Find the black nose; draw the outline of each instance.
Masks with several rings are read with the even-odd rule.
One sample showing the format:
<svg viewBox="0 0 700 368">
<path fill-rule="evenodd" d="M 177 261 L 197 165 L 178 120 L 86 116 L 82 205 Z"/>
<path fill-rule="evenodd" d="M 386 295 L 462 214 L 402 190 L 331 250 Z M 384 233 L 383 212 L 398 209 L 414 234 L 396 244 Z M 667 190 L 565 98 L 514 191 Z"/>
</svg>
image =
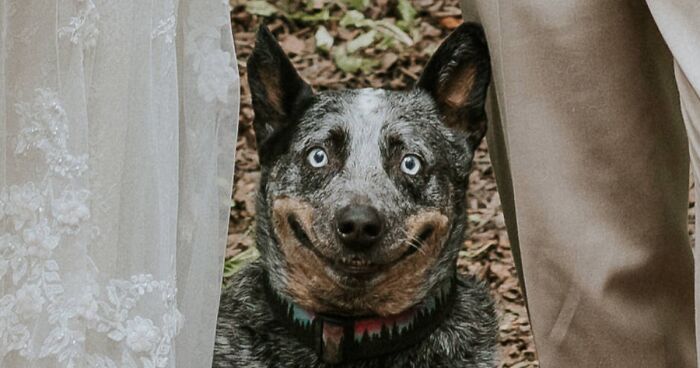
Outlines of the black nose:
<svg viewBox="0 0 700 368">
<path fill-rule="evenodd" d="M 381 239 L 384 230 L 383 221 L 379 213 L 374 207 L 366 205 L 349 205 L 337 211 L 336 220 L 337 232 L 342 242 L 347 246 L 356 250 L 365 250 L 370 248 Z"/>
</svg>

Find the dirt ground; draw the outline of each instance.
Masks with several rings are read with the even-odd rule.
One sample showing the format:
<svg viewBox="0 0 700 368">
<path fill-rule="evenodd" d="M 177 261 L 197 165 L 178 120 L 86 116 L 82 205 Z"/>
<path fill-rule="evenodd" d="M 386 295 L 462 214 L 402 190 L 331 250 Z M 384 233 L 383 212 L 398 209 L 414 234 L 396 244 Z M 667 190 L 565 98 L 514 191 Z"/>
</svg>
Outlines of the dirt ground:
<svg viewBox="0 0 700 368">
<path fill-rule="evenodd" d="M 255 218 L 254 197 L 259 174 L 254 135 L 251 124 L 253 115 L 246 78 L 246 61 L 254 43 L 254 31 L 259 24 L 266 22 L 289 55 L 302 76 L 316 89 L 371 87 L 402 89 L 413 84 L 431 54 L 447 34 L 462 22 L 457 0 L 294 0 L 274 2 L 233 0 L 231 13 L 242 86 L 242 96 L 231 223 L 229 231 L 226 270 L 227 275 L 234 273 L 241 264 L 256 256 L 253 231 Z M 538 367 L 529 322 L 514 266 L 487 147 L 484 143 L 478 151 L 470 178 L 469 217 L 470 239 L 465 242 L 459 261 L 460 269 L 475 275 L 489 284 L 500 315 L 500 331 L 501 367 Z"/>
</svg>

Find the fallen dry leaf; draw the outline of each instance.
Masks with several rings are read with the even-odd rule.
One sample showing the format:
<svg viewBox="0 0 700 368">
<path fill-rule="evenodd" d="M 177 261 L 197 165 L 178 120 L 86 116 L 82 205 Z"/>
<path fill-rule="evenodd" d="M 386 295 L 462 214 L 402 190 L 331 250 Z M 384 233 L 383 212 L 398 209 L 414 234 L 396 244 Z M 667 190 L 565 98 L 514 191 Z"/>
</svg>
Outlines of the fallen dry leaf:
<svg viewBox="0 0 700 368">
<path fill-rule="evenodd" d="M 440 19 L 440 24 L 444 27 L 451 30 L 457 28 L 462 22 L 462 20 L 458 18 L 454 17 L 445 17 Z"/>
<path fill-rule="evenodd" d="M 304 41 L 293 35 L 288 35 L 279 42 L 282 47 L 286 52 L 290 54 L 294 54 L 298 55 L 303 53 L 306 47 L 306 43 Z"/>
</svg>

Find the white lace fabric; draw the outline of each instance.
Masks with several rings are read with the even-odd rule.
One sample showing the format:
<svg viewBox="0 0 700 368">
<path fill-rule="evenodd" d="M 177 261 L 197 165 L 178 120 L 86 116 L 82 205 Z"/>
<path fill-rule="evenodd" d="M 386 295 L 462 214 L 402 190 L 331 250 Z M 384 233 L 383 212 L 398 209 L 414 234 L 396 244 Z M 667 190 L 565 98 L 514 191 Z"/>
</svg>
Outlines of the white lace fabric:
<svg viewBox="0 0 700 368">
<path fill-rule="evenodd" d="M 69 367 L 210 367 L 229 214 L 235 139 L 237 125 L 239 81 L 231 33 L 228 2 L 220 0 L 111 0 L 0 0 L 0 368 Z"/>
</svg>

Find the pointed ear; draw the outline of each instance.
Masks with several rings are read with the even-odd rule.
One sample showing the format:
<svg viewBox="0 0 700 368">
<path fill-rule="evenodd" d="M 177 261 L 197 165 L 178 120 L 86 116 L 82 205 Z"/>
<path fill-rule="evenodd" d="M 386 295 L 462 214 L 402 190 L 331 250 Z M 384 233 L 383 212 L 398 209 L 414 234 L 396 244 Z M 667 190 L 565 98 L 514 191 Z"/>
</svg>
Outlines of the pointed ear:
<svg viewBox="0 0 700 368">
<path fill-rule="evenodd" d="M 267 27 L 263 25 L 258 29 L 255 47 L 247 62 L 248 80 L 251 92 L 253 108 L 255 113 L 253 126 L 255 131 L 258 148 L 277 131 L 284 128 L 291 123 L 293 116 L 303 101 L 311 97 L 313 93 L 310 86 L 303 81 L 277 41 Z"/>
<path fill-rule="evenodd" d="M 474 23 L 464 23 L 454 30 L 440 46 L 431 58 L 416 86 L 425 90 L 434 98 L 445 124 L 466 134 L 471 147 L 476 148 L 485 134 L 486 130 L 486 117 L 484 107 L 486 95 L 491 76 L 489 54 L 483 30 L 480 26 Z"/>
</svg>

